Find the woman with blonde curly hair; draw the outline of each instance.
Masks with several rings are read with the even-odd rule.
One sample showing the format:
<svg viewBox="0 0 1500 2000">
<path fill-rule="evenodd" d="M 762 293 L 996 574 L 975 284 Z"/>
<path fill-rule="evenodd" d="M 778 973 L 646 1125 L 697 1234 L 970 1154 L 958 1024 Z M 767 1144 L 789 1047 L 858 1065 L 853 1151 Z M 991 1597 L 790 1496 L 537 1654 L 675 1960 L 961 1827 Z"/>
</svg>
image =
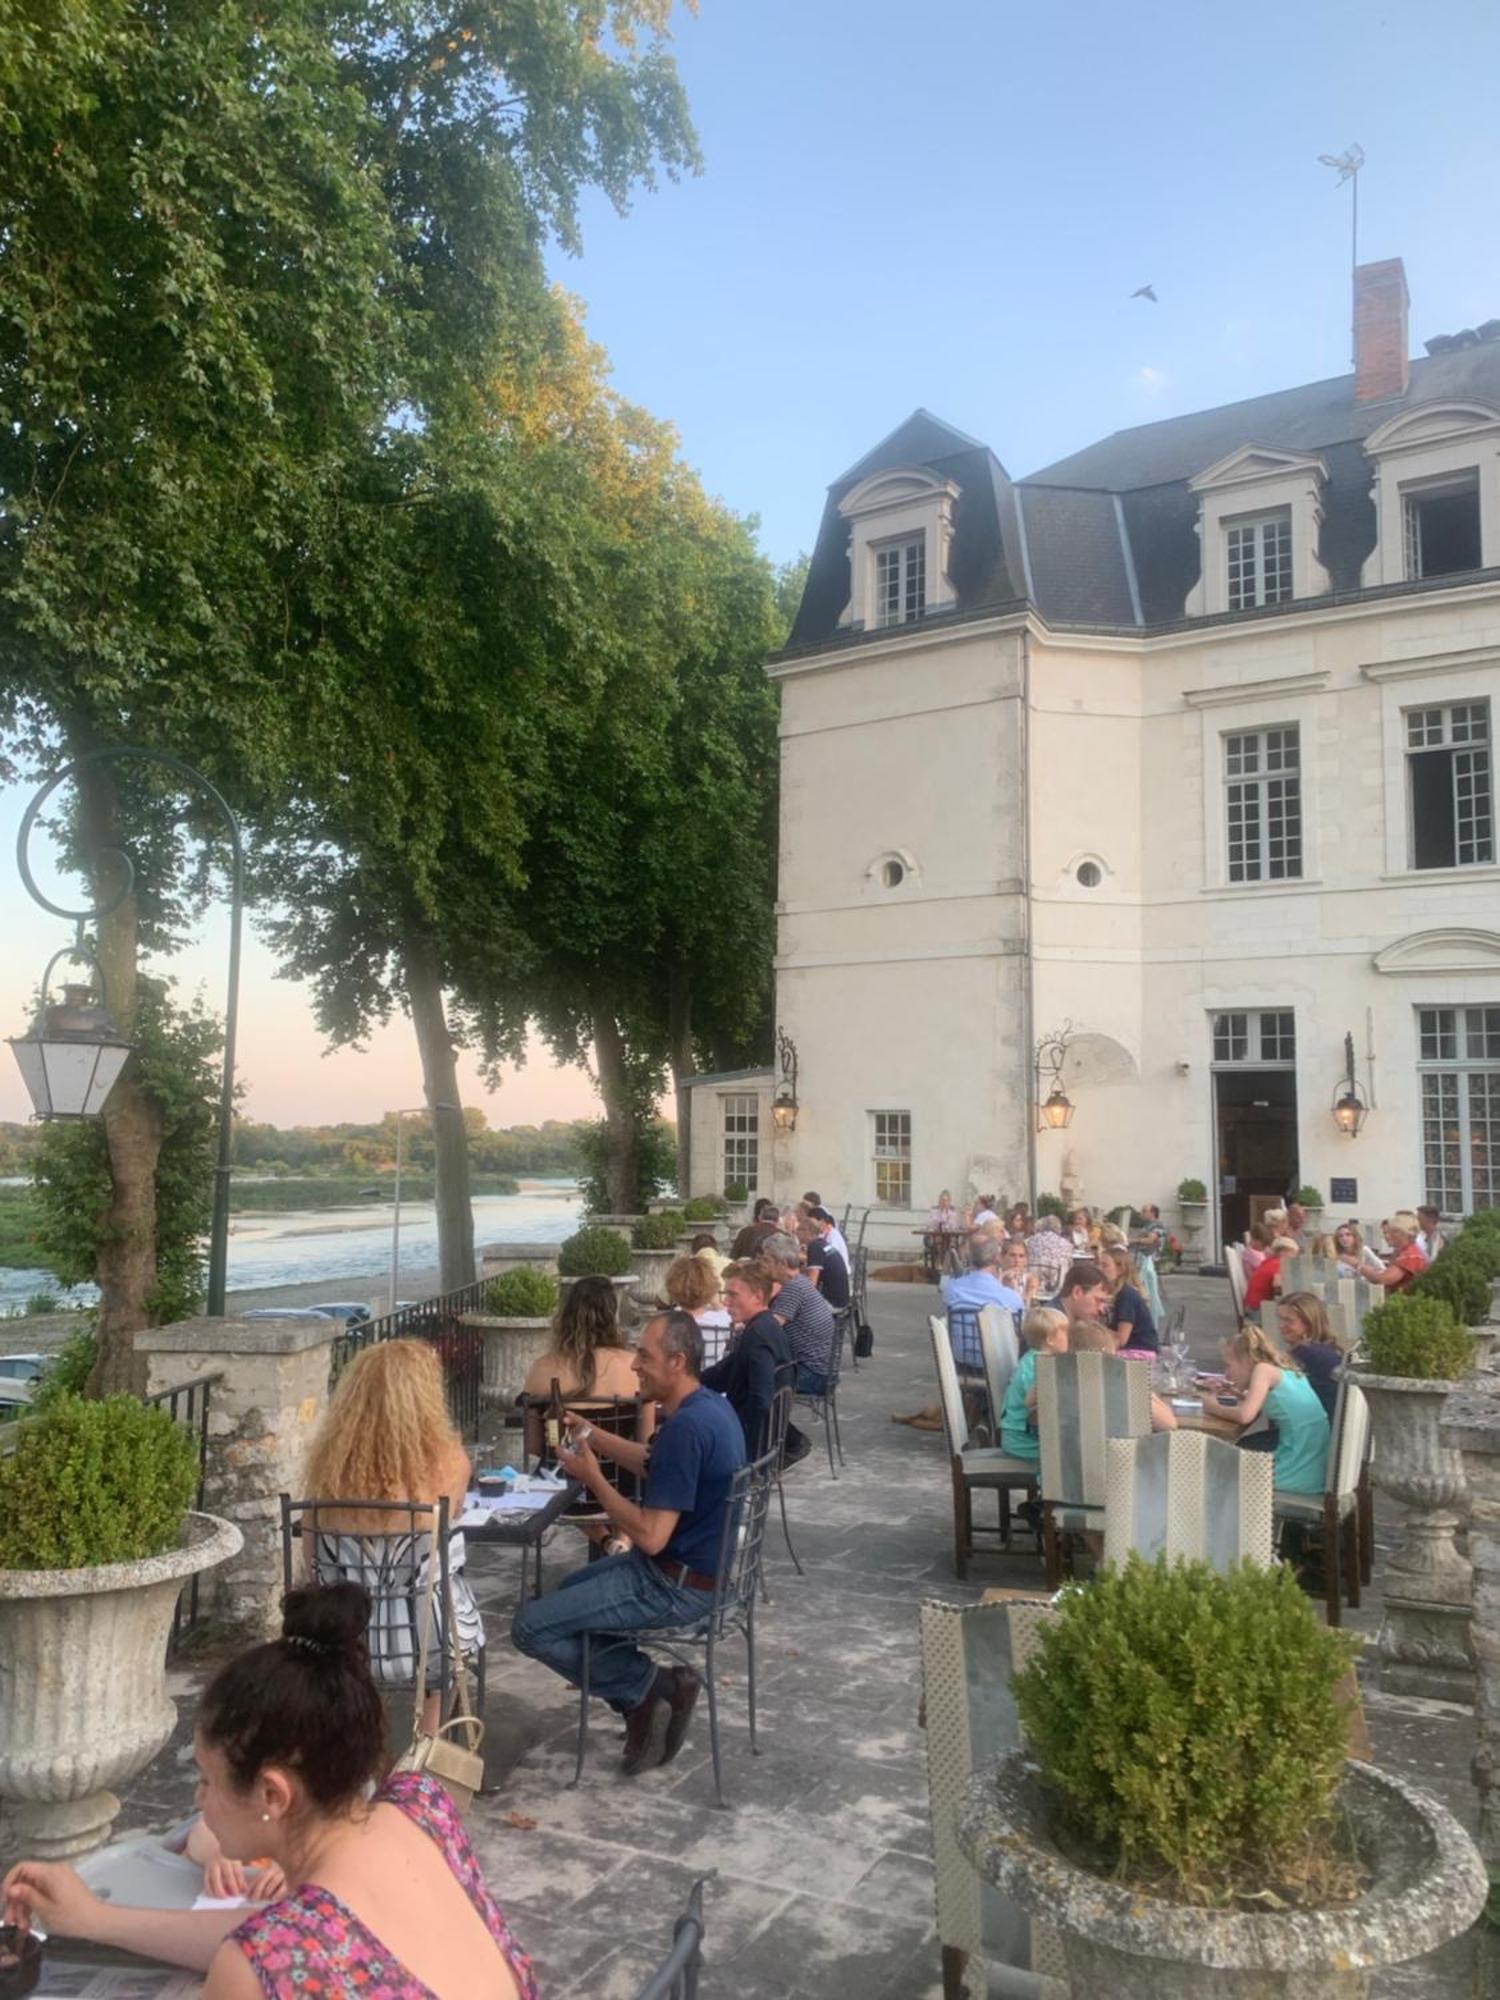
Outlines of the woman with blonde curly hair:
<svg viewBox="0 0 1500 2000">
<path fill-rule="evenodd" d="M 705 1363 L 711 1365 L 720 1359 L 727 1343 L 731 1325 L 730 1315 L 721 1301 L 721 1287 L 718 1277 L 700 1256 L 689 1255 L 676 1259 L 667 1271 L 664 1288 L 668 1303 L 689 1312 L 698 1325 L 703 1338 Z"/>
<path fill-rule="evenodd" d="M 374 1607 L 368 1642 L 376 1681 L 411 1685 L 418 1647 L 410 1607 L 425 1597 L 437 1501 L 447 1499 L 450 1525 L 448 1561 L 458 1642 L 472 1661 L 484 1645 L 483 1622 L 464 1575 L 465 1547 L 463 1532 L 451 1525 L 462 1514 L 470 1476 L 470 1461 L 448 1411 L 436 1349 L 419 1339 L 376 1342 L 358 1353 L 341 1375 L 310 1449 L 303 1489 L 314 1502 L 377 1501 L 413 1503 L 431 1510 L 427 1516 L 389 1515 L 355 1507 L 320 1507 L 311 1527 L 311 1573 L 317 1583 L 358 1582 L 369 1591 Z M 446 1620 L 435 1602 L 428 1668 L 429 1690 L 441 1686 L 444 1676 L 440 1636 Z M 439 1696 L 431 1695 L 429 1718 L 435 1722 Z"/>
</svg>

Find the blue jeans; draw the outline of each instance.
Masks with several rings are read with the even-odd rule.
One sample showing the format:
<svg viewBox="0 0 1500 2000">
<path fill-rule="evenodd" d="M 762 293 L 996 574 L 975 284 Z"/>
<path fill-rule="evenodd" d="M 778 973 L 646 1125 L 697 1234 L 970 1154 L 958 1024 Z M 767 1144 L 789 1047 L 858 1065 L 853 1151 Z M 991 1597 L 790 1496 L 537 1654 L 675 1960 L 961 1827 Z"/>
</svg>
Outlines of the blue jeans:
<svg viewBox="0 0 1500 2000">
<path fill-rule="evenodd" d="M 626 1554 L 592 1563 L 566 1577 L 553 1592 L 523 1604 L 514 1615 L 510 1637 L 519 1651 L 537 1660 L 576 1686 L 582 1682 L 583 1633 L 591 1634 L 590 1690 L 622 1713 L 640 1704 L 650 1691 L 657 1670 L 655 1662 L 637 1646 L 599 1643 L 615 1634 L 656 1627 L 693 1625 L 709 1613 L 711 1594 L 673 1584 L 651 1560 L 634 1549 Z"/>
<path fill-rule="evenodd" d="M 827 1376 L 804 1365 L 798 1364 L 796 1380 L 796 1392 L 800 1395 L 823 1396 L 827 1389 Z"/>
</svg>

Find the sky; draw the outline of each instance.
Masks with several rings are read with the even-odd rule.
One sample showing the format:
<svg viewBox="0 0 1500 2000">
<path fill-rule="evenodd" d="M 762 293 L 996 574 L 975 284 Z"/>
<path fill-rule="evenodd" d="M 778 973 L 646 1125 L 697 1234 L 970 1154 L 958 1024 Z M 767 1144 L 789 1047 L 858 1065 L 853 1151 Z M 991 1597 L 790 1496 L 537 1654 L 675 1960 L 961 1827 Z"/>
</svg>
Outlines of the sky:
<svg viewBox="0 0 1500 2000">
<path fill-rule="evenodd" d="M 638 195 L 624 218 L 595 196 L 583 203 L 584 254 L 551 257 L 553 274 L 586 305 L 590 334 L 610 352 L 618 390 L 679 427 L 684 454 L 727 505 L 760 519 L 762 547 L 778 562 L 812 546 L 826 486 L 920 405 L 985 441 L 1018 477 L 1115 430 L 1345 372 L 1349 362 L 1350 197 L 1318 157 L 1361 144 L 1359 256 L 1406 259 L 1414 353 L 1426 338 L 1500 315 L 1500 125 L 1492 109 L 1500 59 L 1500 8 L 1491 0 L 1257 0 L 1257 5 L 977 0 L 703 0 L 698 15 L 678 12 L 673 42 L 706 159 L 703 175 Z M 241 1065 L 250 1116 L 279 1123 L 367 1120 L 422 1099 L 411 1028 L 399 1020 L 364 1052 L 326 1057 L 305 996 L 252 938 L 245 965 Z M 29 903 L 9 861 L 24 794 L 0 792 L 0 1033 L 21 1032 L 42 966 L 67 929 Z M 491 1097 L 468 1070 L 464 1094 L 497 1125 L 593 1114 L 588 1077 L 554 1067 L 540 1050 Z M 218 1005 L 225 947 L 221 920 L 173 968 Z M 17 1075 L 0 1061 L 0 1119 L 26 1115 Z M 1151 282 L 1159 304 L 1128 296 Z"/>
</svg>

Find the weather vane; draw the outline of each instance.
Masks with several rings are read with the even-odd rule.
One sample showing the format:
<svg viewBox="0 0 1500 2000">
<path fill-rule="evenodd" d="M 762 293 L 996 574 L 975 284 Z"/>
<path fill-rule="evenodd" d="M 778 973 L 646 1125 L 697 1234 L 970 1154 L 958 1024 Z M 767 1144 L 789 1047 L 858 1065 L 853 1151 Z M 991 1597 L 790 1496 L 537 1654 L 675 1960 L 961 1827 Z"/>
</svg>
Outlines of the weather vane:
<svg viewBox="0 0 1500 2000">
<path fill-rule="evenodd" d="M 1339 177 L 1336 185 L 1341 187 L 1346 183 L 1351 184 L 1351 272 L 1358 267 L 1358 175 L 1365 161 L 1364 149 L 1355 141 L 1341 155 L 1327 154 L 1319 156 L 1319 163 L 1336 171 Z"/>
</svg>

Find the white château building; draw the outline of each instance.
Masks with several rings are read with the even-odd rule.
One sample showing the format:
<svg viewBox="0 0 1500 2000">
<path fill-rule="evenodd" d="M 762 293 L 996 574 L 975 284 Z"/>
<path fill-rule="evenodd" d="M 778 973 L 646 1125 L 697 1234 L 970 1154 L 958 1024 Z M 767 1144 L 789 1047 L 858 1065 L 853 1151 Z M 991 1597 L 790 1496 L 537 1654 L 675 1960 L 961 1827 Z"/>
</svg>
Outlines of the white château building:
<svg viewBox="0 0 1500 2000">
<path fill-rule="evenodd" d="M 1494 809 L 1494 739 L 1500 696 L 1500 321 L 1433 341 L 1409 362 L 1405 272 L 1397 259 L 1356 271 L 1353 374 L 1118 433 L 1027 478 L 1012 481 L 989 447 L 919 410 L 832 485 L 790 644 L 767 668 L 781 689 L 781 811 L 776 1018 L 796 1057 L 794 1128 L 772 1119 L 781 1070 L 699 1078 L 693 1086 L 693 1183 L 872 1204 L 871 1243 L 906 1248 L 939 1189 L 1171 1204 L 1184 1176 L 1209 1186 L 1211 1244 L 1240 1232 L 1266 1199 L 1311 1182 L 1331 1215 L 1377 1216 L 1428 1198 L 1450 1215 L 1500 1201 L 1500 883 Z M 1066 1129 L 1039 1128 L 1039 1106 L 1059 1085 L 1074 1109 Z M 1332 1108 L 1352 1095 L 1368 1108 L 1351 1137 Z M 1037 1048 L 1054 1036 L 1066 1042 L 1056 1073 Z"/>
</svg>

